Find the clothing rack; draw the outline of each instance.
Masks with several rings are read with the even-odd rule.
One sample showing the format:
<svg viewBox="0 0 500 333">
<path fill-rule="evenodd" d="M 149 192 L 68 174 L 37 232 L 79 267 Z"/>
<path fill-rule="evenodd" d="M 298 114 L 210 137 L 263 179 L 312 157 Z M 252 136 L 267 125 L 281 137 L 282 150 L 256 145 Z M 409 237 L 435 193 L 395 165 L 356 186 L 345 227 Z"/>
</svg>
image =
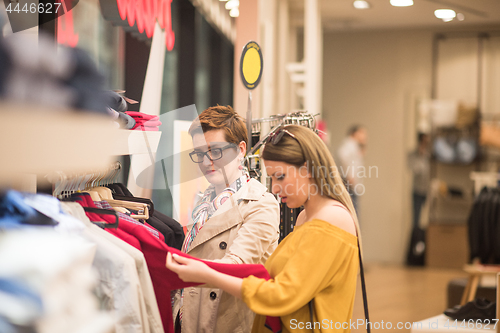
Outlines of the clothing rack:
<svg viewBox="0 0 500 333">
<path fill-rule="evenodd" d="M 254 178 L 260 179 L 262 175 L 261 168 L 259 161 L 259 154 L 260 150 L 270 135 L 274 134 L 282 125 L 299 125 L 307 127 L 317 132 L 315 117 L 320 114 L 311 114 L 304 110 L 300 110 L 285 114 L 280 114 L 265 118 L 256 119 L 252 120 L 252 137 L 258 138 L 257 142 L 253 144 L 245 159 L 245 163 L 251 177 Z M 263 124 L 269 125 L 270 129 L 268 133 L 262 136 Z"/>
<path fill-rule="evenodd" d="M 79 191 L 87 190 L 94 187 L 108 185 L 115 182 L 122 168 L 121 162 L 117 161 L 104 169 L 83 173 L 66 174 L 60 171 L 46 177 L 53 185 L 53 191 L 52 195 L 60 199 L 67 198 L 72 194 Z"/>
<path fill-rule="evenodd" d="M 23 227 L 13 230 L 3 224 L 0 234 L 3 252 L 0 251 L 0 264 L 3 268 L 0 278 L 12 281 L 20 288 L 29 288 L 32 299 L 43 300 L 45 312 L 42 308 L 36 316 L 40 332 L 59 332 L 59 328 L 69 333 L 77 330 L 104 333 L 112 332 L 114 327 L 114 319 L 109 313 L 105 313 L 93 306 L 95 300 L 90 287 L 94 277 L 89 268 L 94 250 L 81 239 L 56 233 L 51 226 L 53 217 L 48 217 L 47 213 L 60 214 L 59 210 L 53 204 L 56 199 L 41 195 L 37 196 L 37 181 L 49 174 L 80 174 L 86 170 L 99 170 L 109 163 L 113 151 L 115 130 L 107 117 L 90 112 L 81 112 L 68 108 L 62 108 L 55 112 L 51 107 L 1 101 L 0 107 L 4 121 L 7 125 L 0 134 L 0 140 L 5 143 L 0 149 L 4 158 L 0 166 L 0 188 L 6 190 L 3 194 L 2 200 L 17 198 L 16 204 L 23 205 L 18 194 L 7 189 L 22 190 L 30 200 L 46 210 L 42 213 L 31 210 L 39 219 L 51 227 L 37 228 Z M 12 244 L 33 246 L 34 250 L 22 255 Z M 58 292 L 51 294 L 47 288 L 57 282 Z M 80 272 L 77 277 L 71 278 L 73 270 Z M 30 271 L 29 276 L 23 273 L 23 269 Z M 60 319 L 64 317 L 64 321 L 56 322 L 54 318 Z M 21 116 L 22 124 L 18 123 Z"/>
</svg>

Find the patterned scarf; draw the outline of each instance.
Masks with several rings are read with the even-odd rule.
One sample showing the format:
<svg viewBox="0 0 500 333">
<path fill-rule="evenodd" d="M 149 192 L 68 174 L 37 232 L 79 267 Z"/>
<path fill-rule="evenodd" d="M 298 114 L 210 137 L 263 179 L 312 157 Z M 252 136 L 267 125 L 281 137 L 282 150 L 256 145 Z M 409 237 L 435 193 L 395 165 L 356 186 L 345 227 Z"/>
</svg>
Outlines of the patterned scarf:
<svg viewBox="0 0 500 333">
<path fill-rule="evenodd" d="M 189 232 L 186 235 L 182 248 L 182 252 L 187 253 L 192 243 L 199 232 L 204 225 L 216 211 L 220 207 L 235 193 L 242 187 L 242 184 L 247 182 L 250 176 L 246 173 L 237 179 L 212 200 L 212 198 L 215 194 L 215 187 L 212 185 L 207 188 L 198 204 L 194 209 L 192 213 L 193 226 Z"/>
<path fill-rule="evenodd" d="M 207 188 L 198 204 L 193 210 L 192 215 L 193 225 L 191 229 L 186 235 L 182 248 L 182 252 L 187 253 L 192 243 L 199 232 L 204 225 L 216 211 L 219 208 L 251 178 L 248 173 L 244 168 L 243 174 L 213 199 L 212 198 L 215 194 L 215 187 L 212 185 Z M 179 319 L 182 324 L 183 310 L 183 304 L 184 288 L 181 291 Z"/>
</svg>

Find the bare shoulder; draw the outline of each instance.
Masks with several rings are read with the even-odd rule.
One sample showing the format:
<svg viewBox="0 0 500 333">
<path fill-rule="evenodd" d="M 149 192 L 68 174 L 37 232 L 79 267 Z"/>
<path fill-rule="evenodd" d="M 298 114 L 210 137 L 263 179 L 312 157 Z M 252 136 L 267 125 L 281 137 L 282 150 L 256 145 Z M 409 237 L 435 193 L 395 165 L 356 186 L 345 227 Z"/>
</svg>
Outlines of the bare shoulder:
<svg viewBox="0 0 500 333">
<path fill-rule="evenodd" d="M 305 212 L 306 211 L 302 210 L 297 217 L 296 221 L 296 225 L 300 225 L 304 223 L 305 221 L 306 215 L 305 217 Z"/>
<path fill-rule="evenodd" d="M 355 225 L 354 220 L 350 213 L 344 208 L 340 207 L 336 205 L 327 205 L 318 212 L 314 217 L 318 219 L 323 220 L 352 234 L 356 236 L 357 234 Z"/>
</svg>

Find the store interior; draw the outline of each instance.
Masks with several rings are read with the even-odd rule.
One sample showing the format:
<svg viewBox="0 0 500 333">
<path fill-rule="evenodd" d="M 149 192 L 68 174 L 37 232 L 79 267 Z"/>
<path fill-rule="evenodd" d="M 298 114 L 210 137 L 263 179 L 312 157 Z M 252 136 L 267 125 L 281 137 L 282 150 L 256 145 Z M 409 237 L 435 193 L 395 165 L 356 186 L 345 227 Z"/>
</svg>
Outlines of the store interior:
<svg viewBox="0 0 500 333">
<path fill-rule="evenodd" d="M 500 1 L 489 0 L 162 0 L 156 13 L 131 9 L 124 0 L 86 0 L 78 2 L 70 11 L 42 22 L 42 16 L 21 30 L 12 23 L 20 19 L 0 3 L 0 111 L 7 124 L 1 135 L 0 196 L 9 189 L 68 198 L 88 185 L 124 184 L 131 195 L 152 201 L 155 212 L 177 223 L 176 228 L 185 232 L 196 197 L 208 185 L 184 153 L 192 148 L 187 130 L 200 112 L 213 105 L 230 105 L 244 118 L 252 117 L 253 144 L 266 136 L 276 124 L 311 119 L 334 158 L 353 124 L 362 126 L 367 132 L 357 212 L 361 231 L 370 318 L 372 322 L 409 323 L 424 322 L 424 329 L 401 327 L 406 332 L 438 331 L 426 325 L 433 320 L 447 321 L 442 311 L 481 298 L 496 302 L 500 264 L 495 233 L 500 235 L 498 191 L 500 175 Z M 125 110 L 139 123 L 139 112 L 160 123 L 148 131 L 108 124 L 105 112 L 84 112 L 97 89 L 113 90 L 126 101 Z M 417 149 L 419 133 L 425 133 L 429 139 L 429 183 L 416 229 L 414 220 L 413 171 L 409 155 Z M 78 59 L 65 50 L 84 50 L 98 77 L 94 88 L 87 90 L 62 75 L 59 68 Z M 260 45 L 263 65 L 262 78 L 251 90 L 242 83 L 241 52 L 250 40 Z M 81 332 L 113 332 L 113 321 L 91 306 L 93 312 L 73 316 L 82 323 L 91 319 L 94 330 Z M 39 313 L 34 310 L 19 320 L 41 332 L 68 332 L 63 324 L 51 326 L 52 317 L 33 324 Z M 83 267 L 88 259 L 76 246 L 54 238 L 54 242 L 75 252 L 60 260 L 73 260 Z M 2 264 L 12 264 L 12 257 L 2 252 L 2 239 L 0 235 L 0 282 L 16 269 L 2 271 Z M 362 293 L 359 285 L 354 308 L 353 321 L 364 318 Z M 84 96 L 81 103 L 68 102 L 63 96 L 69 88 Z M 26 78 L 26 82 L 7 79 L 10 67 Z M 87 282 L 68 279 L 66 288 L 79 288 Z M 15 250 L 19 235 L 13 235 L 4 249 Z M 294 212 L 287 212 L 286 231 L 292 230 Z M 50 89 L 51 80 L 64 81 L 67 86 Z M 4 49 L 20 56 L 16 59 L 2 58 Z M 54 255 L 58 250 L 47 248 L 40 255 Z M 266 185 L 265 173 L 255 176 Z M 365 328 L 352 328 L 351 332 L 363 332 Z M 3 324 L 0 304 L 0 333 Z M 42 294 L 52 291 L 41 286 Z"/>
</svg>

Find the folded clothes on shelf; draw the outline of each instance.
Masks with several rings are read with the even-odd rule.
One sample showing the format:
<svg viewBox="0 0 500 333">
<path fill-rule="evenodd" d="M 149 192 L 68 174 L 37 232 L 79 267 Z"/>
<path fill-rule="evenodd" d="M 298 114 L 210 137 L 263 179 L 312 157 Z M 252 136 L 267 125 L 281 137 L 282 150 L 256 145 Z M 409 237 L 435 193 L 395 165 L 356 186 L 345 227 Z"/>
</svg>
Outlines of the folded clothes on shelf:
<svg viewBox="0 0 500 333">
<path fill-rule="evenodd" d="M 104 77 L 99 71 L 90 56 L 83 50 L 76 48 L 53 47 L 53 41 L 46 35 L 40 34 L 36 41 L 20 36 L 10 36 L 0 39 L 0 59 L 3 64 L 8 62 L 9 66 L 0 66 L 0 97 L 15 102 L 30 103 L 36 105 L 57 107 L 54 109 L 65 108 L 73 108 L 83 111 L 92 111 L 106 114 L 106 103 L 103 95 L 105 82 Z"/>
<path fill-rule="evenodd" d="M 136 124 L 132 128 L 133 130 L 150 131 L 159 131 L 158 127 L 162 124 L 158 116 L 153 115 L 149 115 L 144 113 L 133 111 L 126 111 L 125 114 L 133 118 Z"/>
<path fill-rule="evenodd" d="M 150 120 L 157 121 L 159 120 L 159 116 L 155 115 L 151 115 L 140 112 L 134 111 L 126 111 L 125 113 L 133 117 L 136 121 L 141 120 L 148 121 Z"/>
<path fill-rule="evenodd" d="M 119 112 L 122 112 L 127 111 L 127 104 L 125 99 L 120 95 L 114 91 L 110 90 L 103 92 L 103 97 L 108 107 Z"/>
</svg>

